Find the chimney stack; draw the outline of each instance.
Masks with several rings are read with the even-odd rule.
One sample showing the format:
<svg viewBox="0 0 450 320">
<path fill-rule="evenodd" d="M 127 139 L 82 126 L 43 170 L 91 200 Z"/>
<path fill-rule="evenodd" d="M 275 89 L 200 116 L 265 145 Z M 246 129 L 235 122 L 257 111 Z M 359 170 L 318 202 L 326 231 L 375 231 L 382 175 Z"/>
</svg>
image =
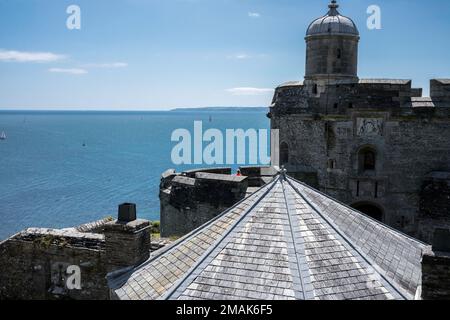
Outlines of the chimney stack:
<svg viewBox="0 0 450 320">
<path fill-rule="evenodd" d="M 137 265 L 148 259 L 150 254 L 150 222 L 147 220 L 137 219 L 136 212 L 136 205 L 130 203 L 120 204 L 118 211 L 118 220 L 110 222 L 105 225 L 104 231 L 106 246 L 106 257 L 108 265 L 108 272 L 110 272 L 128 267 Z"/>
<path fill-rule="evenodd" d="M 422 259 L 422 300 L 450 300 L 450 230 L 444 229 L 436 229 L 434 235 L 432 250 L 424 253 Z"/>
</svg>

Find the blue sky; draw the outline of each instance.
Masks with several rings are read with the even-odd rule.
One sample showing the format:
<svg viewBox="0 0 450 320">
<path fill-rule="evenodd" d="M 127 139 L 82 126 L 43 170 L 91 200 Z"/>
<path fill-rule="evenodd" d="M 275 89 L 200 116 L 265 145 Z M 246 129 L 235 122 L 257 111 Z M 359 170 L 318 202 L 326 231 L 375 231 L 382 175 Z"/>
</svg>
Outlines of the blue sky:
<svg viewBox="0 0 450 320">
<path fill-rule="evenodd" d="M 304 39 L 306 28 L 313 19 L 326 13 L 329 0 L 70 0 L 0 0 L 0 108 L 53 109 L 165 109 L 178 107 L 227 106 L 265 106 L 270 104 L 272 95 L 271 89 L 288 80 L 302 80 L 304 73 L 305 46 Z M 429 78 L 450 77 L 450 18 L 450 2 L 446 0 L 340 0 L 340 12 L 354 19 L 360 30 L 359 76 L 363 78 L 402 78 L 413 79 L 413 87 L 424 87 L 427 95 Z M 370 30 L 366 27 L 367 7 L 374 4 L 381 8 L 382 30 Z M 66 26 L 67 6 L 77 4 L 81 9 L 81 30 L 68 30 Z"/>
</svg>

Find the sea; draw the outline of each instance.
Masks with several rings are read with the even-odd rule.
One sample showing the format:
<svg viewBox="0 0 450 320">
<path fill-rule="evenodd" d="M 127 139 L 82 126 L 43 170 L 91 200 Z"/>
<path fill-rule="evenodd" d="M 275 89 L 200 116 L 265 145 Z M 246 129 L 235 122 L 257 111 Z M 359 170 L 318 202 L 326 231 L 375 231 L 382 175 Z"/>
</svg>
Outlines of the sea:
<svg viewBox="0 0 450 320">
<path fill-rule="evenodd" d="M 0 111 L 0 133 L 5 132 L 7 140 L 0 140 L 0 241 L 28 227 L 63 228 L 75 226 L 109 216 L 116 217 L 119 203 L 130 202 L 137 204 L 138 217 L 154 221 L 160 219 L 159 188 L 161 173 L 170 168 L 180 171 L 209 166 L 205 165 L 174 165 L 171 159 L 172 150 L 177 143 L 170 140 L 175 129 L 187 129 L 193 136 L 194 121 L 202 121 L 204 130 L 215 128 L 224 133 L 226 129 L 269 129 L 270 123 L 263 108 L 230 110 L 218 109 L 141 112 L 81 111 Z M 228 165 L 236 170 L 239 164 Z"/>
</svg>

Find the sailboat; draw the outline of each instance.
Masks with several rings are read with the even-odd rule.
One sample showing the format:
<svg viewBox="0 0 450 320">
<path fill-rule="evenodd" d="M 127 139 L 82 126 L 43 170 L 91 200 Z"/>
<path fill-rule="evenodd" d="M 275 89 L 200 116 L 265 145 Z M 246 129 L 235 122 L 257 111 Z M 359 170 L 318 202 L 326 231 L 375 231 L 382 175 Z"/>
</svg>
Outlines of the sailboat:
<svg viewBox="0 0 450 320">
<path fill-rule="evenodd" d="M 7 137 L 4 131 L 3 131 L 0 136 L 0 140 L 6 140 Z"/>
</svg>

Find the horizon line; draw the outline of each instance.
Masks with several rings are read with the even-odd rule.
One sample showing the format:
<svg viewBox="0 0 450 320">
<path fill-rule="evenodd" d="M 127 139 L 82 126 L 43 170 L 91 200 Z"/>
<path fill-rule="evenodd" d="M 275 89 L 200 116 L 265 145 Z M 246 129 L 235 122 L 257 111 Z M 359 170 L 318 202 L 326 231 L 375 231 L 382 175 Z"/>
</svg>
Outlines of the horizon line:
<svg viewBox="0 0 450 320">
<path fill-rule="evenodd" d="M 29 108 L 25 107 L 17 108 L 0 108 L 0 112 L 7 111 L 30 111 L 49 112 L 53 111 L 78 112 L 153 112 L 170 111 L 177 110 L 200 109 L 213 109 L 226 108 L 230 109 L 235 108 L 249 108 L 247 109 L 256 108 L 269 108 L 269 106 L 265 107 L 266 106 L 204 106 L 202 107 L 173 107 L 169 108 L 147 109 L 103 109 L 71 108 Z"/>
</svg>

